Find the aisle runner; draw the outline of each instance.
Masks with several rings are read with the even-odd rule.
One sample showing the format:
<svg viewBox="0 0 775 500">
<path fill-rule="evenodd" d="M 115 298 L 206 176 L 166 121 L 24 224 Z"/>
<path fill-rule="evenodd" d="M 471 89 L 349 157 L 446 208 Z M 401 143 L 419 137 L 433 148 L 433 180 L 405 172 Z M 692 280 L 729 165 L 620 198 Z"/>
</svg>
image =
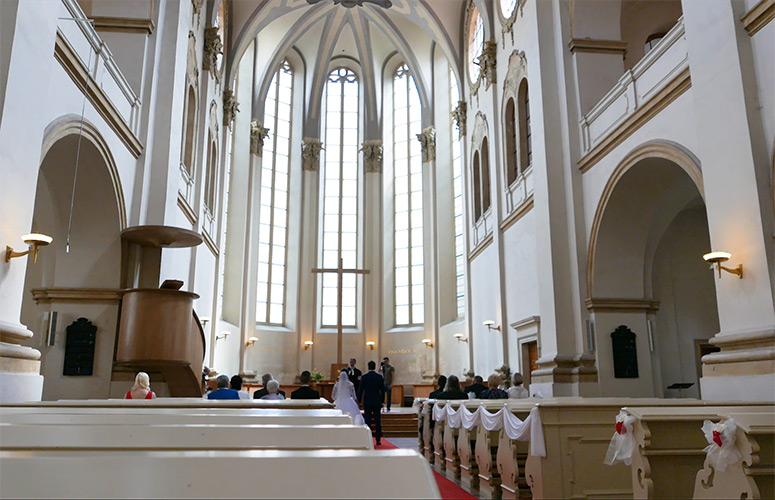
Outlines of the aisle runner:
<svg viewBox="0 0 775 500">
<path fill-rule="evenodd" d="M 477 499 L 477 497 L 473 496 L 445 477 L 433 470 L 433 473 L 439 489 L 442 499 L 446 500 L 461 499 Z M 375 449 L 394 449 L 398 448 L 387 440 L 383 438 L 379 446 L 375 445 Z"/>
</svg>

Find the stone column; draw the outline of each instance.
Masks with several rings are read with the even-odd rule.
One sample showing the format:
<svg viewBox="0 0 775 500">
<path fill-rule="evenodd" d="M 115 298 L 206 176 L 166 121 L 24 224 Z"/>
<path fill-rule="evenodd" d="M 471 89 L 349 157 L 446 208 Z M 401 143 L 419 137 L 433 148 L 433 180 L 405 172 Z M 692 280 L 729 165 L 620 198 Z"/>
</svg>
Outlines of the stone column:
<svg viewBox="0 0 775 500">
<path fill-rule="evenodd" d="M 433 361 L 423 366 L 433 368 L 422 370 L 421 375 L 426 376 L 428 372 L 437 373 L 439 369 L 439 362 L 437 354 L 440 345 L 439 332 L 439 294 L 437 290 L 438 276 L 438 239 L 437 222 L 434 216 L 434 209 L 437 205 L 436 178 L 436 128 L 431 124 L 416 136 L 421 145 L 423 168 L 423 222 L 427 246 L 424 250 L 424 280 L 427 300 L 425 304 L 425 320 L 424 324 L 427 337 L 433 340 L 435 348 L 424 356 L 431 355 Z"/>
<path fill-rule="evenodd" d="M 769 268 L 768 245 L 772 245 L 771 234 L 766 234 L 763 218 L 764 190 L 757 183 L 757 169 L 766 169 L 766 158 L 757 139 L 755 123 L 761 119 L 759 111 L 749 104 L 757 100 L 753 67 L 750 62 L 750 41 L 741 21 L 743 2 L 720 1 L 698 2 L 682 1 L 692 80 L 692 96 L 695 103 L 699 157 L 701 162 L 712 250 L 732 253 L 731 268 L 743 263 L 744 273 L 742 279 L 726 273 L 716 280 L 717 304 L 721 331 L 709 341 L 722 351 L 703 356 L 702 398 L 709 399 L 775 400 L 775 308 Z"/>
</svg>

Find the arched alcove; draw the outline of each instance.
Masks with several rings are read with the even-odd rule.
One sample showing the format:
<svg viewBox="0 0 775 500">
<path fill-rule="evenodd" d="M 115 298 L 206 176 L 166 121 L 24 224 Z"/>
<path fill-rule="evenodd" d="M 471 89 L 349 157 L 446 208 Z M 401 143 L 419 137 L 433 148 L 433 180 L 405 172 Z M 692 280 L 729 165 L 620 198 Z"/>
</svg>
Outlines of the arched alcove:
<svg viewBox="0 0 775 500">
<path fill-rule="evenodd" d="M 28 261 L 22 310 L 22 320 L 36 328 L 35 342 L 42 353 L 41 373 L 44 377 L 43 400 L 65 398 L 105 398 L 109 396 L 118 311 L 118 294 L 114 292 L 120 284 L 121 248 L 120 233 L 124 224 L 123 200 L 116 195 L 122 191 L 110 154 L 99 136 L 90 125 L 69 123 L 48 132 L 38 176 L 32 229 L 53 236 L 52 244 L 39 253 L 38 262 Z M 83 316 L 97 326 L 92 376 L 63 376 L 63 368 L 67 326 Z M 54 311 L 58 314 L 52 337 L 46 330 Z"/>
<path fill-rule="evenodd" d="M 718 332 L 719 326 L 715 297 L 714 277 L 701 257 L 710 250 L 710 241 L 699 169 L 690 163 L 687 156 L 665 145 L 646 145 L 623 162 L 611 178 L 598 208 L 590 243 L 589 294 L 588 305 L 595 323 L 597 360 L 602 396 L 654 396 L 679 397 L 678 391 L 665 389 L 673 383 L 692 383 L 696 385 L 681 394 L 685 397 L 699 397 L 699 358 L 704 352 L 708 339 Z M 613 362 L 614 357 L 610 332 L 624 324 L 636 334 L 638 378 L 615 378 Z"/>
</svg>

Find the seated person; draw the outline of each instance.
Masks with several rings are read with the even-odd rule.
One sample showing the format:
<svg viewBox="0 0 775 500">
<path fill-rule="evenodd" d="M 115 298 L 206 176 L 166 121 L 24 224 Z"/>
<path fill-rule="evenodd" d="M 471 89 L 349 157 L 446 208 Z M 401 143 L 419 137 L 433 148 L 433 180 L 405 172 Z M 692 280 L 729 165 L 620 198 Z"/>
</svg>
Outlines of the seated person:
<svg viewBox="0 0 775 500">
<path fill-rule="evenodd" d="M 280 385 L 278 381 L 274 380 L 269 380 L 266 384 L 266 388 L 268 393 L 260 398 L 263 400 L 283 400 L 286 398 L 278 393 Z"/>
<path fill-rule="evenodd" d="M 508 395 L 506 391 L 499 389 L 498 386 L 501 380 L 499 375 L 492 373 L 488 378 L 488 390 L 483 391 L 479 394 L 478 399 L 508 399 Z"/>
<path fill-rule="evenodd" d="M 466 386 L 463 391 L 467 394 L 473 392 L 474 394 L 474 398 L 479 398 L 480 393 L 488 389 L 483 384 L 483 379 L 480 375 L 476 375 L 473 380 L 473 384 Z"/>
<path fill-rule="evenodd" d="M 218 376 L 216 380 L 217 384 L 217 389 L 207 394 L 207 399 L 212 400 L 222 400 L 224 399 L 237 400 L 241 399 L 237 390 L 229 388 L 230 381 L 228 376 L 224 374 Z"/>
<path fill-rule="evenodd" d="M 261 389 L 253 393 L 253 399 L 260 399 L 264 396 L 268 394 L 267 388 L 266 386 L 269 381 L 274 379 L 272 373 L 265 373 L 262 377 L 262 383 L 264 387 Z M 286 395 L 283 390 L 278 390 L 278 394 L 282 395 L 285 399 Z"/>
<path fill-rule="evenodd" d="M 513 384 L 515 384 L 506 391 L 510 399 L 528 398 L 530 396 L 528 390 L 522 386 L 523 382 L 523 377 L 520 372 L 515 372 L 513 379 Z"/>
<path fill-rule="evenodd" d="M 237 391 L 240 399 L 250 399 L 250 396 L 248 392 L 242 390 L 242 386 L 243 380 L 239 375 L 233 375 L 230 381 L 231 388 Z"/>
<path fill-rule="evenodd" d="M 468 399 L 467 394 L 461 390 L 459 381 L 458 377 L 454 375 L 450 375 L 447 380 L 447 383 L 444 391 L 440 395 L 439 393 L 438 399 L 447 400 Z"/>
<path fill-rule="evenodd" d="M 148 374 L 144 372 L 138 372 L 136 376 L 134 384 L 131 390 L 126 393 L 125 399 L 155 399 L 156 397 L 155 393 L 150 390 L 150 380 Z"/>
<path fill-rule="evenodd" d="M 291 399 L 319 399 L 320 395 L 318 391 L 311 389 L 309 385 L 311 378 L 311 373 L 305 370 L 301 374 L 299 379 L 300 381 L 301 387 L 291 393 Z"/>
<path fill-rule="evenodd" d="M 433 391 L 429 394 L 429 399 L 438 399 L 438 397 L 444 390 L 445 386 L 447 382 L 447 376 L 441 375 L 438 379 L 437 389 Z"/>
</svg>

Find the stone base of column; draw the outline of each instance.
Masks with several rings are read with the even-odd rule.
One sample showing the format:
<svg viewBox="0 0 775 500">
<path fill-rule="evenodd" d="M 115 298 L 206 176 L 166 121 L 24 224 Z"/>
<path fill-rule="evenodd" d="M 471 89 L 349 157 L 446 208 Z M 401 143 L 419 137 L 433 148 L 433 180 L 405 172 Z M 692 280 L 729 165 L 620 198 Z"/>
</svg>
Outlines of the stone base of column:
<svg viewBox="0 0 775 500">
<path fill-rule="evenodd" d="M 595 357 L 590 352 L 575 356 L 557 356 L 553 358 L 537 360 L 539 368 L 531 373 L 530 390 L 531 395 L 539 395 L 543 397 L 566 397 L 593 396 L 599 392 L 597 388 L 598 376 L 597 369 L 594 365 Z"/>
<path fill-rule="evenodd" d="M 0 372 L 0 404 L 10 404 L 22 402 L 36 401 L 40 401 L 42 397 L 43 383 L 43 376 L 36 374 L 12 373 Z"/>
<path fill-rule="evenodd" d="M 721 348 L 720 352 L 709 354 L 702 358 L 702 368 L 703 376 L 700 380 L 702 399 L 707 400 L 775 401 L 775 330 L 774 326 L 751 332 L 718 335 L 710 340 L 710 343 Z"/>
<path fill-rule="evenodd" d="M 42 397 L 43 378 L 40 374 L 40 351 L 32 348 L 20 345 L 16 342 L 27 340 L 34 335 L 23 325 L 0 321 L 0 403 L 12 403 L 28 401 L 40 401 Z"/>
</svg>

